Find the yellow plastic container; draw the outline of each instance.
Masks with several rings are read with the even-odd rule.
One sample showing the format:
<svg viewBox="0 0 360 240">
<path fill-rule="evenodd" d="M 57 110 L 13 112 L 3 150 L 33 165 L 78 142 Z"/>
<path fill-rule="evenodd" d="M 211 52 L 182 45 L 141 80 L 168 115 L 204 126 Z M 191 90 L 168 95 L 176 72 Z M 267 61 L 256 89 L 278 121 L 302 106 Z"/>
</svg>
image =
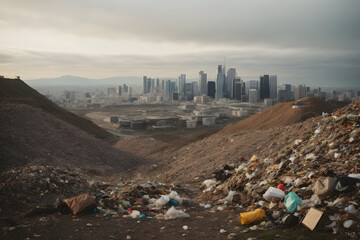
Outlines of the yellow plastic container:
<svg viewBox="0 0 360 240">
<path fill-rule="evenodd" d="M 242 225 L 249 224 L 253 223 L 254 222 L 258 221 L 266 217 L 265 212 L 263 209 L 256 209 L 256 210 L 249 212 L 241 213 L 240 216 L 240 220 Z"/>
</svg>

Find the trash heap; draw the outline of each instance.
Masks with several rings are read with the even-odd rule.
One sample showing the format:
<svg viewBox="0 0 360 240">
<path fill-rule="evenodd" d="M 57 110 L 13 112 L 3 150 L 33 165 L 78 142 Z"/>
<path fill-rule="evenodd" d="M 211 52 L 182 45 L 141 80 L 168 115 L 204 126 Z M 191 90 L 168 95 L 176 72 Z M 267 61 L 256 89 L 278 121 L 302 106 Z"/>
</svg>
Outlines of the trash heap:
<svg viewBox="0 0 360 240">
<path fill-rule="evenodd" d="M 360 103 L 355 103 L 339 110 L 331 115 L 325 113 L 320 117 L 316 118 L 317 122 L 312 121 L 306 121 L 301 124 L 312 124 L 313 132 L 284 145 L 282 149 L 276 156 L 272 155 L 260 159 L 256 153 L 249 159 L 241 157 L 238 163 L 226 165 L 213 173 L 213 178 L 205 180 L 202 185 L 205 199 L 211 199 L 217 204 L 222 206 L 217 209 L 223 209 L 227 207 L 240 208 L 243 213 L 240 217 L 242 224 L 252 224 L 266 218 L 259 226 L 255 225 L 250 228 L 255 229 L 283 224 L 286 226 L 291 227 L 301 223 L 311 230 L 318 230 L 333 231 L 334 234 L 343 231 L 350 237 L 360 237 L 360 135 L 359 121 L 360 113 Z"/>
<path fill-rule="evenodd" d="M 19 167 L 0 173 L 0 197 L 2 206 L 0 207 L 3 213 L 12 210 L 23 212 L 25 212 L 36 206 L 52 205 L 61 199 L 78 195 L 82 193 L 89 193 L 94 192 L 94 185 L 90 185 L 86 177 L 80 173 L 76 173 L 74 169 L 68 169 L 45 166 L 37 166 L 29 166 Z"/>
<path fill-rule="evenodd" d="M 150 219 L 154 218 L 159 219 L 168 219 L 185 218 L 190 217 L 185 211 L 187 210 L 181 210 L 181 206 L 188 206 L 190 202 L 186 199 L 181 198 L 176 191 L 173 190 L 175 186 L 165 184 L 149 182 L 149 183 L 139 185 L 131 187 L 125 190 L 120 190 L 117 188 L 110 187 L 97 196 L 98 200 L 98 204 L 97 209 L 101 215 L 110 215 L 114 217 L 123 216 L 123 217 L 140 218 L 145 218 Z"/>
<path fill-rule="evenodd" d="M 189 200 L 181 198 L 175 190 L 177 186 L 158 183 L 150 183 L 134 186 L 127 186 L 121 185 L 117 186 L 111 185 L 105 182 L 99 182 L 84 175 L 74 169 L 68 169 L 45 166 L 38 166 L 34 165 L 16 168 L 0 173 L 0 198 L 2 205 L 0 208 L 2 214 L 11 215 L 15 212 L 20 212 L 29 216 L 57 211 L 66 214 L 76 214 L 86 212 L 90 212 L 107 216 L 120 217 L 168 219 L 184 218 L 190 217 L 185 211 L 181 210 L 181 206 L 189 206 L 190 202 Z"/>
</svg>

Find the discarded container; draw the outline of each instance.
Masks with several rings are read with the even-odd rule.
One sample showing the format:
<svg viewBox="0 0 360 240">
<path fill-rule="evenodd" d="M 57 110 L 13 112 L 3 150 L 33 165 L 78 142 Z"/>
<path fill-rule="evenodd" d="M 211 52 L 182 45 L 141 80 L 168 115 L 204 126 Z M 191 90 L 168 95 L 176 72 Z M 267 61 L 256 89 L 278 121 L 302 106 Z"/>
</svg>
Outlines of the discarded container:
<svg viewBox="0 0 360 240">
<path fill-rule="evenodd" d="M 175 206 L 175 207 L 179 205 L 177 201 L 173 199 L 170 199 L 168 203 L 169 206 Z"/>
<path fill-rule="evenodd" d="M 266 217 L 265 212 L 263 209 L 256 209 L 256 210 L 249 212 L 241 213 L 240 216 L 240 220 L 242 225 L 249 224 L 250 224 L 257 221 L 261 220 Z"/>
<path fill-rule="evenodd" d="M 313 231 L 320 220 L 323 214 L 323 212 L 318 210 L 314 208 L 310 208 L 310 209 L 303 220 L 302 223 L 312 231 Z"/>
<path fill-rule="evenodd" d="M 63 213 L 70 212 L 75 215 L 79 213 L 90 209 L 93 210 L 93 209 L 96 205 L 96 201 L 94 197 L 88 194 L 81 194 L 81 195 L 71 198 L 63 200 L 57 207 L 59 211 Z"/>
<path fill-rule="evenodd" d="M 285 186 L 282 184 L 280 184 L 276 187 L 279 189 L 283 191 L 285 191 Z"/>
<path fill-rule="evenodd" d="M 336 178 L 332 177 L 319 177 L 315 183 L 312 189 L 314 193 L 320 197 L 323 197 L 332 194 L 335 190 L 336 182 L 337 182 Z"/>
<path fill-rule="evenodd" d="M 294 192 L 290 192 L 290 193 L 286 195 L 285 200 L 285 206 L 288 212 L 295 212 L 297 210 L 297 206 L 301 206 L 302 199 L 295 193 Z"/>
<path fill-rule="evenodd" d="M 285 195 L 284 191 L 281 190 L 273 187 L 269 187 L 267 191 L 263 195 L 264 199 L 268 200 L 266 201 L 271 201 L 273 197 L 278 198 L 284 198 L 285 196 Z"/>
</svg>

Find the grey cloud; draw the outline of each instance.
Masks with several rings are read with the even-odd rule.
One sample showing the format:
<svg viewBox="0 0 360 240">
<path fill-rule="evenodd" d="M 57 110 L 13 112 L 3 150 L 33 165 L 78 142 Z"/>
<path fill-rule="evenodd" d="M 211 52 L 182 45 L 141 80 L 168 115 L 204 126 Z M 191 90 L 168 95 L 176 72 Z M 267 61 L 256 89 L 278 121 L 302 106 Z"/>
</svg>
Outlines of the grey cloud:
<svg viewBox="0 0 360 240">
<path fill-rule="evenodd" d="M 285 0 L 269 1 L 265 0 L 257 1 L 214 1 L 202 0 L 194 1 L 186 0 L 179 2 L 165 0 L 155 1 L 96 1 L 92 0 L 66 1 L 14 1 L 6 0 L 1 15 L 8 16 L 5 20 L 19 27 L 24 26 L 36 28 L 53 28 L 60 31 L 86 35 L 99 38 L 120 38 L 126 36 L 130 36 L 150 41 L 179 42 L 185 41 L 203 44 L 236 44 L 253 45 L 259 44 L 269 46 L 306 47 L 350 49 L 359 50 L 360 30 L 360 15 L 358 11 L 360 7 L 360 2 L 355 0 L 345 1 L 328 0 L 308 1 L 291 1 Z"/>
<path fill-rule="evenodd" d="M 322 56 L 309 54 L 297 54 L 296 52 L 288 55 L 276 56 L 270 54 L 258 56 L 260 55 L 240 52 L 209 52 L 198 54 L 192 54 L 157 56 L 125 55 L 99 55 L 67 54 L 46 52 L 26 51 L 18 51 L 5 54 L 13 56 L 13 65 L 21 70 L 21 75 L 29 75 L 27 79 L 36 78 L 38 77 L 30 77 L 34 69 L 41 69 L 42 77 L 64 75 L 68 74 L 91 78 L 117 76 L 139 76 L 146 75 L 156 77 L 177 77 L 180 73 L 185 73 L 191 78 L 197 78 L 199 70 L 203 70 L 208 73 L 209 80 L 215 80 L 216 66 L 224 63 L 224 53 L 226 56 L 226 63 L 227 67 L 235 67 L 239 73 L 245 80 L 256 79 L 263 73 L 277 74 L 280 83 L 287 83 L 296 84 L 303 83 L 313 86 L 354 87 L 358 86 L 360 73 L 359 65 L 360 61 L 360 56 L 357 54 L 325 54 Z"/>
</svg>

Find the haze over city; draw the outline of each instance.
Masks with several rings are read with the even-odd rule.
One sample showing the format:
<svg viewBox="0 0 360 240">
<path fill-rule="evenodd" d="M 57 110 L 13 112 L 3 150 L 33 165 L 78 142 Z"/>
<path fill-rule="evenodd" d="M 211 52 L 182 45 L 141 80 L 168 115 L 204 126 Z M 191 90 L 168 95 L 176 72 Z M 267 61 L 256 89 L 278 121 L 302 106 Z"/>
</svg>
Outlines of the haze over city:
<svg viewBox="0 0 360 240">
<path fill-rule="evenodd" d="M 90 78 L 103 78 L 117 76 L 147 76 L 175 78 L 184 72 L 188 78 L 197 78 L 200 70 L 207 72 L 209 81 L 215 79 L 217 72 L 216 66 L 220 64 L 236 68 L 242 79 L 247 80 L 259 79 L 260 74 L 277 74 L 279 83 L 302 84 L 327 87 L 355 87 L 359 85 L 360 67 L 360 26 L 360 1 L 335 1 L 331 0 L 309 1 L 190 1 L 71 1 L 13 1 L 3 0 L 0 12 L 0 24 L 2 31 L 2 37 L 0 41 L 0 62 L 1 74 L 10 77 L 20 75 L 23 80 L 58 77 L 64 75 L 72 75 Z"/>
</svg>

